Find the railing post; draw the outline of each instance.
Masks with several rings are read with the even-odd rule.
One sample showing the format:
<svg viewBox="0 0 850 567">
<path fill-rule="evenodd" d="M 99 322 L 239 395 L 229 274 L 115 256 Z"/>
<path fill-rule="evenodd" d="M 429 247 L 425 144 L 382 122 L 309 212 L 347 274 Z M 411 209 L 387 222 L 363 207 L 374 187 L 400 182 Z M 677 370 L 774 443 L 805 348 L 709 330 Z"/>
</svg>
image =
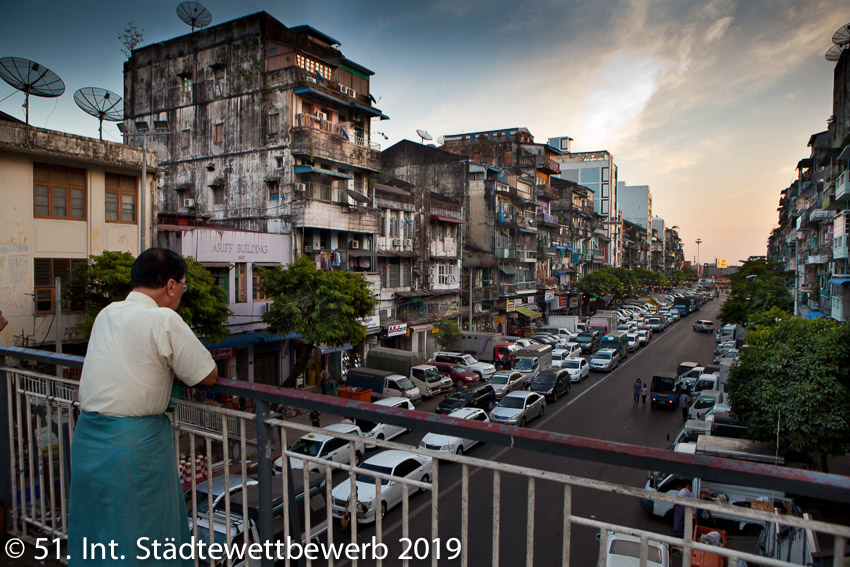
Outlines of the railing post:
<svg viewBox="0 0 850 567">
<path fill-rule="evenodd" d="M 257 399 L 256 404 L 256 423 L 258 447 L 258 486 L 259 502 L 272 502 L 272 462 L 273 438 L 271 428 L 266 421 L 270 416 L 269 402 Z M 271 506 L 259 506 L 258 531 L 261 542 L 273 540 L 273 515 Z M 265 567 L 272 567 L 273 561 L 264 554 L 261 564 Z"/>
<path fill-rule="evenodd" d="M 4 370 L 0 370 L 0 501 L 4 502 L 11 508 L 13 502 L 12 497 L 11 477 L 14 473 L 12 470 L 12 461 L 10 445 L 10 434 L 9 395 L 7 378 L 7 374 Z M 4 509 L 0 509 L 4 517 L 0 519 L 0 523 L 9 529 L 8 518 L 8 512 Z"/>
</svg>

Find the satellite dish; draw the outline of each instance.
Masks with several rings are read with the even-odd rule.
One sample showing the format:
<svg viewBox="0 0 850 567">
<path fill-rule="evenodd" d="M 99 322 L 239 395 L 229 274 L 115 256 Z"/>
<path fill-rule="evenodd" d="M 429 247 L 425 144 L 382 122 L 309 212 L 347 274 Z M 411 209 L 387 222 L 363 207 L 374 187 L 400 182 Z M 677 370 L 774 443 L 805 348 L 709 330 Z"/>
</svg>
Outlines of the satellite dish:
<svg viewBox="0 0 850 567">
<path fill-rule="evenodd" d="M 177 8 L 177 15 L 184 23 L 192 27 L 192 33 L 196 28 L 200 29 L 210 25 L 212 17 L 210 11 L 198 2 L 187 1 L 179 4 Z"/>
<path fill-rule="evenodd" d="M 438 145 L 442 146 L 443 145 L 445 144 L 445 140 L 444 136 L 439 136 L 437 140 Z"/>
<path fill-rule="evenodd" d="M 94 87 L 85 87 L 77 90 L 74 95 L 74 99 L 77 105 L 85 112 L 99 119 L 100 124 L 99 128 L 100 138 L 102 141 L 102 124 L 104 120 L 115 122 L 119 122 L 123 120 L 124 108 L 123 99 L 118 95 L 105 89 Z"/>
<path fill-rule="evenodd" d="M 423 145 L 424 144 L 424 140 L 433 140 L 432 136 L 426 131 L 421 129 L 417 129 L 416 131 L 419 136 L 422 140 Z"/>
<path fill-rule="evenodd" d="M 829 61 L 834 62 L 838 61 L 841 55 L 845 48 L 844 46 L 836 45 L 832 45 L 827 51 L 825 55 L 826 60 Z"/>
<path fill-rule="evenodd" d="M 832 40 L 835 45 L 842 46 L 847 46 L 850 42 L 850 23 L 843 26 L 836 31 L 833 36 Z"/>
<path fill-rule="evenodd" d="M 25 93 L 26 121 L 28 125 L 29 107 L 29 94 L 36 96 L 48 98 L 61 96 L 65 90 L 65 84 L 58 75 L 47 68 L 33 61 L 15 57 L 0 58 L 0 77 L 13 87 Z"/>
</svg>

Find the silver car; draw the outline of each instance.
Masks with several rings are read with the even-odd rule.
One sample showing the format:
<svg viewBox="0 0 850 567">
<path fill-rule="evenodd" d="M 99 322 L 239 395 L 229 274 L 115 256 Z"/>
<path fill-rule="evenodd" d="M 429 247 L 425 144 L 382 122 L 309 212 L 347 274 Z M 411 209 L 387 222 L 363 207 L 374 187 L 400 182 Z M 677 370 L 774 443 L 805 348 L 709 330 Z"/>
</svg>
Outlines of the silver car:
<svg viewBox="0 0 850 567">
<path fill-rule="evenodd" d="M 527 422 L 537 417 L 542 417 L 544 413 L 546 404 L 544 396 L 536 392 L 520 391 L 515 391 L 504 396 L 501 400 L 498 406 L 491 411 L 490 418 L 492 422 L 524 427 Z"/>
<path fill-rule="evenodd" d="M 489 383 L 495 391 L 496 395 L 496 399 L 500 399 L 510 392 L 520 390 L 526 387 L 526 376 L 522 373 L 518 371 L 502 371 L 494 374 L 489 381 Z"/>
</svg>

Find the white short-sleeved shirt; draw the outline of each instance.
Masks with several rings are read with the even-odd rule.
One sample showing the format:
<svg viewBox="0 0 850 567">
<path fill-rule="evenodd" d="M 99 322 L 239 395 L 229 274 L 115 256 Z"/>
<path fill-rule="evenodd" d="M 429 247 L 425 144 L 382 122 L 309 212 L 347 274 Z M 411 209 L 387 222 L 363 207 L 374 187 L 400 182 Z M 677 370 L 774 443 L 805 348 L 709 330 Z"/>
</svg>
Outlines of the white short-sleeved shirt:
<svg viewBox="0 0 850 567">
<path fill-rule="evenodd" d="M 124 301 L 111 303 L 98 314 L 93 327 L 82 372 L 79 391 L 81 408 L 85 411 L 120 417 L 158 415 L 167 409 L 174 375 L 187 385 L 194 386 L 211 373 L 215 366 L 212 356 L 178 314 L 171 309 L 158 306 L 149 295 L 133 291 Z"/>
</svg>

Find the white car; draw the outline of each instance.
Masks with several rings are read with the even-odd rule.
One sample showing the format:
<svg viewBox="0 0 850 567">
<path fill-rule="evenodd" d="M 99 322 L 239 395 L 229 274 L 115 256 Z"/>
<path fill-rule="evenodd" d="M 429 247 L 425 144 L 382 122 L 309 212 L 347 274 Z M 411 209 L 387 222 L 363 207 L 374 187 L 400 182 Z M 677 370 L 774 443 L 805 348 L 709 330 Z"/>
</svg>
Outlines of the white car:
<svg viewBox="0 0 850 567">
<path fill-rule="evenodd" d="M 543 416 L 546 404 L 544 396 L 536 392 L 524 391 L 516 391 L 508 393 L 504 396 L 496 407 L 491 411 L 490 418 L 492 422 L 501 423 L 523 427 L 534 418 Z"/>
<path fill-rule="evenodd" d="M 589 364 L 587 360 L 581 357 L 576 357 L 565 360 L 560 367 L 569 371 L 571 382 L 580 382 L 585 378 L 589 376 Z"/>
<path fill-rule="evenodd" d="M 489 382 L 495 392 L 497 399 L 500 399 L 510 392 L 523 389 L 527 386 L 526 376 L 522 372 L 510 370 L 499 372 L 493 375 Z"/>
<path fill-rule="evenodd" d="M 628 348 L 630 352 L 638 349 L 640 345 L 639 337 L 637 333 L 631 332 L 627 334 Z"/>
<path fill-rule="evenodd" d="M 472 447 L 478 443 L 478 441 L 459 438 L 454 436 L 433 433 L 429 433 L 424 436 L 420 442 L 419 448 L 461 455 Z M 477 408 L 461 408 L 450 413 L 447 417 L 485 422 L 489 422 L 489 418 L 484 410 Z"/>
<path fill-rule="evenodd" d="M 380 440 L 389 440 L 408 431 L 404 427 L 400 426 L 373 422 L 357 418 L 355 423 L 361 430 L 364 437 Z M 380 405 L 403 409 L 414 410 L 413 403 L 407 398 L 395 397 L 381 399 L 375 402 L 376 405 Z"/>
<path fill-rule="evenodd" d="M 597 563 L 598 567 L 631 567 L 640 565 L 641 549 L 640 538 L 634 536 L 612 532 L 608 532 L 606 547 L 606 561 L 604 565 L 600 562 Z M 651 540 L 647 541 L 647 565 L 663 567 L 670 567 L 670 554 L 669 547 L 666 543 Z M 601 539 L 598 533 L 596 539 Z"/>
<path fill-rule="evenodd" d="M 387 511 L 402 502 L 403 494 L 403 485 L 400 481 L 381 479 L 381 503 L 376 502 L 376 486 L 378 479 L 366 473 L 359 473 L 356 477 L 356 511 L 358 523 L 370 523 L 375 521 L 378 512 L 383 518 Z M 386 450 L 365 460 L 359 468 L 403 479 L 430 483 L 433 467 L 432 458 L 400 450 Z M 341 519 L 348 509 L 351 492 L 351 481 L 347 478 L 333 489 L 332 516 Z M 413 488 L 410 493 L 417 492 Z"/>
<path fill-rule="evenodd" d="M 456 352 L 436 352 L 432 357 L 431 362 L 448 362 L 462 367 L 479 375 L 483 380 L 487 380 L 495 373 L 496 369 L 493 364 L 478 361 L 472 355 Z"/>
<path fill-rule="evenodd" d="M 300 438 L 290 447 L 290 451 L 305 455 L 339 463 L 349 464 L 351 454 L 349 441 L 336 437 L 319 433 L 310 433 Z M 322 428 L 328 431 L 358 436 L 363 436 L 361 429 L 355 424 L 338 423 Z M 365 452 L 365 444 L 361 442 L 355 442 L 355 465 L 359 465 Z M 291 456 L 289 465 L 293 469 L 303 469 L 305 461 Z M 318 463 L 310 462 L 308 467 L 310 471 L 324 473 L 327 467 Z M 282 456 L 275 460 L 273 466 L 275 473 L 282 473 L 283 461 Z"/>
<path fill-rule="evenodd" d="M 523 348 L 534 345 L 541 344 L 539 341 L 529 338 L 520 338 L 515 341 L 515 345 L 516 344 Z"/>
</svg>

